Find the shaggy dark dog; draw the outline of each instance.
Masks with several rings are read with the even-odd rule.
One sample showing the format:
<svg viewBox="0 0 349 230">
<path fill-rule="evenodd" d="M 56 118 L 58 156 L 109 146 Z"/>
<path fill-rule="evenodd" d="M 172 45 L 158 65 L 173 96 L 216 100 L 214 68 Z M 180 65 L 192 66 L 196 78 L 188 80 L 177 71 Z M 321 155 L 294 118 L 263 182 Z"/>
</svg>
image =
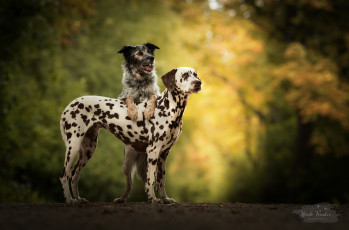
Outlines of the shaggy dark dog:
<svg viewBox="0 0 349 230">
<path fill-rule="evenodd" d="M 128 108 L 128 114 L 132 120 L 137 120 L 137 109 L 135 105 L 145 100 L 149 100 L 147 107 L 144 114 L 146 119 L 148 119 L 154 115 L 154 112 L 156 100 L 156 96 L 159 96 L 160 94 L 159 88 L 157 84 L 157 77 L 154 66 L 155 64 L 155 60 L 154 53 L 155 49 L 159 49 L 159 47 L 150 43 L 146 43 L 142 45 L 132 46 L 125 46 L 117 52 L 124 55 L 125 62 L 123 65 L 123 70 L 124 70 L 122 82 L 123 86 L 124 86 L 121 94 L 118 98 L 124 100 Z"/>
</svg>

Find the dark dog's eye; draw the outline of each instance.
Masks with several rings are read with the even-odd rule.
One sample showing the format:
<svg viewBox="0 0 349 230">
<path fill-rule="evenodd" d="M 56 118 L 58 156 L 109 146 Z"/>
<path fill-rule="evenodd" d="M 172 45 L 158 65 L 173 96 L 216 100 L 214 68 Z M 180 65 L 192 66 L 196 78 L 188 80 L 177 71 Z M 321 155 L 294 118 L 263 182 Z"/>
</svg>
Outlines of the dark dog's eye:
<svg viewBox="0 0 349 230">
<path fill-rule="evenodd" d="M 142 56 L 143 54 L 143 52 L 141 50 L 138 54 L 138 55 Z"/>
</svg>

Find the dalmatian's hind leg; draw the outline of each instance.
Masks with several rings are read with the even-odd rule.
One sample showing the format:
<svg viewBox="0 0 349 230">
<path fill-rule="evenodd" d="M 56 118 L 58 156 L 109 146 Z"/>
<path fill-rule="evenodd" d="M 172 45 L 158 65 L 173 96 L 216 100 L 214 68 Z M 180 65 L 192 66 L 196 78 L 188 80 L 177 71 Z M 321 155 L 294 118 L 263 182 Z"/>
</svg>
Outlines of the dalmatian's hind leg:
<svg viewBox="0 0 349 230">
<path fill-rule="evenodd" d="M 74 198 L 80 203 L 88 203 L 88 200 L 84 199 L 79 196 L 78 183 L 82 169 L 84 168 L 94 153 L 97 146 L 98 138 L 98 133 L 100 129 L 100 127 L 96 125 L 96 126 L 91 127 L 86 133 L 81 143 L 79 155 L 79 158 L 72 172 L 72 182 L 71 180 L 72 191 Z"/>
<path fill-rule="evenodd" d="M 77 203 L 77 200 L 75 199 L 71 196 L 69 182 L 71 177 L 72 167 L 74 161 L 79 151 L 79 145 L 74 145 L 68 144 L 70 145 L 66 145 L 66 151 L 64 167 L 61 175 L 59 179 L 60 179 L 63 189 L 66 204 L 72 204 Z"/>
</svg>

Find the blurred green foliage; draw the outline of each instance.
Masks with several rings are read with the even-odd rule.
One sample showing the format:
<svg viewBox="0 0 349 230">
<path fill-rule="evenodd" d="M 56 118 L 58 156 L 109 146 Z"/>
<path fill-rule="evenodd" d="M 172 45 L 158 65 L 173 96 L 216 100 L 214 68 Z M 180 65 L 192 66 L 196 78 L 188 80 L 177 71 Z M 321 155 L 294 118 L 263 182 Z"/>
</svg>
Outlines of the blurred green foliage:
<svg viewBox="0 0 349 230">
<path fill-rule="evenodd" d="M 64 146 L 59 129 L 59 118 L 65 106 L 76 97 L 89 94 L 117 97 L 121 91 L 122 57 L 116 51 L 127 43 L 133 45 L 151 42 L 162 48 L 156 52 L 158 77 L 177 66 L 190 66 L 196 68 L 204 82 L 204 91 L 191 97 L 184 118 L 183 133 L 169 156 L 167 174 L 167 192 L 178 201 L 207 202 L 241 201 L 252 202 L 349 202 L 348 170 L 349 128 L 348 88 L 349 70 L 348 4 L 345 0 L 326 1 L 309 0 L 291 1 L 257 0 L 192 1 L 156 0 L 145 1 L 137 0 L 26 0 L 20 1 L 2 0 L 0 4 L 0 104 L 0 141 L 0 202 L 62 202 L 63 196 L 58 178 L 64 159 Z M 123 144 L 103 129 L 99 137 L 99 148 L 80 177 L 80 195 L 92 201 L 111 201 L 122 193 L 125 184 L 122 170 Z M 130 199 L 136 201 L 146 200 L 142 183 L 136 180 Z"/>
</svg>

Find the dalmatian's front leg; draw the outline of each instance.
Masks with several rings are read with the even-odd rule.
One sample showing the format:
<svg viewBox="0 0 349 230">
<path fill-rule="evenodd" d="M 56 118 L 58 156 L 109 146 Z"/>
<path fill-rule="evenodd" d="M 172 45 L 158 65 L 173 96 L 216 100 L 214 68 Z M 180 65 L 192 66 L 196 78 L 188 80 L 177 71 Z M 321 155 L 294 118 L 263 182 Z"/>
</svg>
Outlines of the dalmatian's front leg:
<svg viewBox="0 0 349 230">
<path fill-rule="evenodd" d="M 168 204 L 169 203 L 175 203 L 177 202 L 173 199 L 168 197 L 166 193 L 165 186 L 165 176 L 166 162 L 169 151 L 165 151 L 161 153 L 157 163 L 157 178 L 156 176 L 157 182 L 157 190 L 163 202 Z"/>
<path fill-rule="evenodd" d="M 138 117 L 138 114 L 136 104 L 134 103 L 134 99 L 130 97 L 129 97 L 125 99 L 124 102 L 126 104 L 127 108 L 127 113 L 130 118 L 134 121 L 136 121 Z"/>
<path fill-rule="evenodd" d="M 148 201 L 152 203 L 161 203 L 161 200 L 157 198 L 156 197 L 154 191 L 155 173 L 156 171 L 159 154 L 159 150 L 156 149 L 156 147 L 152 147 L 149 151 L 147 149 L 147 171 L 145 185 L 145 193 L 146 191 L 148 197 Z"/>
<path fill-rule="evenodd" d="M 144 112 L 145 119 L 149 120 L 150 118 L 154 116 L 154 114 L 156 106 L 156 102 L 157 98 L 156 95 L 152 95 L 149 99 L 147 105 L 147 106 Z"/>
</svg>

